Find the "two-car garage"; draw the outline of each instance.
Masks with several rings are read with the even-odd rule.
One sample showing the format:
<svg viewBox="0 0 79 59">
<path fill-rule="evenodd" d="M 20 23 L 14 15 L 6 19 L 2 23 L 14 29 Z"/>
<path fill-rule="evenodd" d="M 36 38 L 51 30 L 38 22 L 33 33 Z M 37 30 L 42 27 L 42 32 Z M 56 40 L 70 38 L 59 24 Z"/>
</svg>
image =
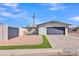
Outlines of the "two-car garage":
<svg viewBox="0 0 79 59">
<path fill-rule="evenodd" d="M 46 32 L 47 35 L 65 35 L 65 27 L 47 27 Z"/>
<path fill-rule="evenodd" d="M 53 22 L 48 22 L 37 25 L 39 26 L 39 35 L 68 35 L 68 26 L 71 25 L 66 23 L 55 21 L 51 21 Z"/>
</svg>

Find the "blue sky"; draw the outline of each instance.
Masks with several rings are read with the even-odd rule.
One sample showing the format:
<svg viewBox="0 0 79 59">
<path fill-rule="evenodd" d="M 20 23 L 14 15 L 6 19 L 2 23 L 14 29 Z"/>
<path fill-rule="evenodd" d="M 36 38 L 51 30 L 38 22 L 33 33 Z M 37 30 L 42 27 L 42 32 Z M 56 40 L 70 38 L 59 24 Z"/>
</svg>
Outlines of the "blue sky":
<svg viewBox="0 0 79 59">
<path fill-rule="evenodd" d="M 23 27 L 29 25 L 31 26 L 32 24 L 32 14 L 35 13 L 36 15 L 35 23 L 37 24 L 46 22 L 51 21 L 56 21 L 65 22 L 73 25 L 74 26 L 79 26 L 79 4 L 75 3 L 0 3 L 0 23 L 4 23 L 10 26 Z"/>
</svg>

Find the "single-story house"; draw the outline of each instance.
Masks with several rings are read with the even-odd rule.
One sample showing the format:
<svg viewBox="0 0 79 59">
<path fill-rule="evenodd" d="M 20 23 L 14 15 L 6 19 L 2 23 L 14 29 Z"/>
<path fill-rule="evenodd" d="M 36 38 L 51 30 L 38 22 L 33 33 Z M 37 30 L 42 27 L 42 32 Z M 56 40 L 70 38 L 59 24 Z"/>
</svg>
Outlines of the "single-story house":
<svg viewBox="0 0 79 59">
<path fill-rule="evenodd" d="M 68 35 L 68 26 L 72 25 L 70 24 L 69 24 L 61 22 L 56 21 L 53 21 L 44 23 L 38 25 L 38 29 L 39 35 Z"/>
<path fill-rule="evenodd" d="M 50 21 L 52 22 L 47 22 L 36 25 L 38 26 L 32 27 L 27 27 L 29 28 L 25 27 L 25 29 L 29 30 L 27 29 L 30 29 L 30 34 L 33 35 L 31 34 L 42 35 L 68 35 L 68 29 L 71 24 L 69 24 L 61 22 L 55 21 Z M 27 32 L 28 32 L 28 31 L 27 30 Z"/>
</svg>

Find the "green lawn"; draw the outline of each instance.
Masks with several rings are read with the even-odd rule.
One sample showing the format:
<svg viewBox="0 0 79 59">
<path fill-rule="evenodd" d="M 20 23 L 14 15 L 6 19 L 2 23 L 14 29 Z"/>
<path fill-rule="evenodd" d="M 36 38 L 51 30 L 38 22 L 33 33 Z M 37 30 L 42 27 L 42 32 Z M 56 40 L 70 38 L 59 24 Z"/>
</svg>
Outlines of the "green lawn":
<svg viewBox="0 0 79 59">
<path fill-rule="evenodd" d="M 39 45 L 26 45 L 14 46 L 0 46 L 0 50 L 7 50 L 20 49 L 30 49 L 43 48 L 52 48 L 47 39 L 46 36 L 43 35 L 42 37 L 43 39 L 43 43 Z"/>
</svg>

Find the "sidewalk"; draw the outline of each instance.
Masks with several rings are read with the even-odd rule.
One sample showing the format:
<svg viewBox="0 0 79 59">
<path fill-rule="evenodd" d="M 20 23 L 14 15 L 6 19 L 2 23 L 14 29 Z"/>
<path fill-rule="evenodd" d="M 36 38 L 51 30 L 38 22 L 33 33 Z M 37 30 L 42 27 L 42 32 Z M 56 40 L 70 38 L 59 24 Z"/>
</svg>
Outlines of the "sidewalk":
<svg viewBox="0 0 79 59">
<path fill-rule="evenodd" d="M 62 49 L 20 49 L 22 50 L 19 49 L 17 50 L 0 50 L 0 56 L 42 56 L 46 55 L 44 56 L 49 55 L 56 55 L 56 53 L 61 52 L 62 52 Z"/>
<path fill-rule="evenodd" d="M 49 49 L 25 49 L 19 50 L 21 49 L 17 50 L 0 50 L 0 56 L 75 56 L 79 55 L 79 50 L 70 50 L 56 49 L 51 48 Z"/>
</svg>

